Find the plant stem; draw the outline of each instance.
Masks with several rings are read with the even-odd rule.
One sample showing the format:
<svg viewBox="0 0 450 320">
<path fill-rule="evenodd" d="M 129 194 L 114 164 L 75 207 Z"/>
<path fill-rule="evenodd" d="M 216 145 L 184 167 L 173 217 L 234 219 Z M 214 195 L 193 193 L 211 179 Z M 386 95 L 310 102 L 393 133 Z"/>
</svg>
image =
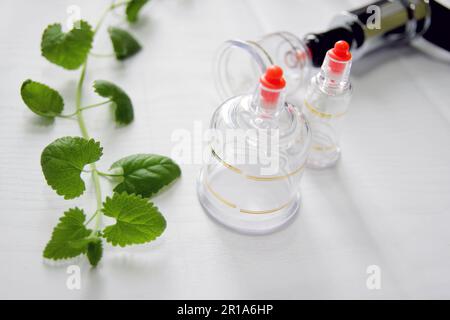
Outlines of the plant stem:
<svg viewBox="0 0 450 320">
<path fill-rule="evenodd" d="M 108 177 L 122 177 L 125 175 L 121 174 L 112 174 L 99 171 L 96 172 L 101 176 Z"/>
<path fill-rule="evenodd" d="M 88 57 L 86 59 L 82 66 L 79 80 L 77 85 L 76 92 L 76 113 L 77 119 L 82 136 L 86 139 L 90 139 L 82 112 L 84 109 L 100 105 L 100 104 L 88 106 L 83 108 L 81 104 L 82 100 L 82 92 L 84 81 L 86 76 L 86 72 Z M 96 196 L 97 208 L 94 214 L 96 219 L 95 226 L 92 231 L 91 236 L 96 236 L 96 234 L 99 230 L 101 226 L 102 218 L 102 214 L 101 210 L 102 206 L 102 196 L 100 183 L 99 178 L 99 174 L 96 167 L 95 162 L 90 165 L 91 170 L 91 174 L 94 184 L 95 192 Z M 119 6 L 127 4 L 130 1 L 127 1 L 115 4 L 113 2 L 103 13 L 96 25 L 93 32 L 95 37 L 95 35 L 109 12 L 115 8 Z M 93 217 L 87 221 L 90 222 Z M 110 102 L 108 101 L 103 103 Z"/>
<path fill-rule="evenodd" d="M 86 139 L 90 139 L 85 122 L 82 111 L 83 111 L 81 103 L 82 101 L 82 92 L 84 81 L 86 76 L 86 72 L 88 57 L 86 59 L 82 66 L 79 80 L 77 85 L 76 94 L 76 113 L 77 119 L 82 136 Z M 91 171 L 91 175 L 93 180 L 96 197 L 97 208 L 94 214 L 96 218 L 95 226 L 90 236 L 95 236 L 99 230 L 101 226 L 102 218 L 101 207 L 102 209 L 102 196 L 101 189 L 98 172 L 95 163 L 90 164 Z M 114 5 L 110 5 L 103 13 L 96 25 L 93 33 L 96 34 L 105 18 L 110 11 L 114 8 Z"/>
<path fill-rule="evenodd" d="M 119 3 L 114 3 L 114 0 L 112 3 L 103 13 L 94 29 L 94 37 L 100 27 L 107 15 L 111 10 L 113 10 L 118 7 L 123 5 L 127 5 L 130 1 L 131 0 L 125 0 L 127 1 L 117 2 Z"/>
<path fill-rule="evenodd" d="M 99 229 L 101 228 L 102 218 L 101 207 L 102 209 L 102 200 L 101 189 L 99 180 L 99 176 L 94 164 L 91 164 L 91 168 L 93 169 L 92 176 L 93 179 L 96 192 L 96 203 L 97 201 L 96 219 L 95 226 L 93 230 L 92 234 L 96 234 Z"/>
<path fill-rule="evenodd" d="M 127 5 L 130 1 L 131 3 L 131 0 L 125 0 L 127 1 L 122 1 L 117 3 L 113 3 L 116 1 L 112 1 L 114 2 L 112 3 L 110 8 L 113 9 L 114 9 L 118 7 L 123 5 Z"/>
<path fill-rule="evenodd" d="M 78 113 L 76 112 L 73 113 L 64 115 L 65 114 L 60 114 L 55 117 L 62 118 L 69 118 L 69 119 L 76 115 Z"/>
<path fill-rule="evenodd" d="M 99 103 L 98 103 L 86 106 L 80 108 L 80 110 L 84 110 L 97 107 L 111 102 L 113 101 L 110 99 Z"/>
<path fill-rule="evenodd" d="M 87 64 L 87 58 L 86 60 L 82 66 L 82 68 L 79 80 L 77 85 L 76 98 L 76 113 L 78 122 L 82 135 L 85 139 L 90 139 L 85 123 L 83 115 L 81 111 L 81 105 L 82 89 L 85 77 Z"/>
<path fill-rule="evenodd" d="M 90 54 L 92 57 L 99 58 L 106 58 L 113 57 L 116 55 L 113 53 L 95 53 L 91 52 Z"/>
<path fill-rule="evenodd" d="M 77 85 L 76 96 L 76 113 L 77 119 L 82 136 L 86 139 L 90 139 L 89 133 L 88 133 L 84 118 L 82 111 L 81 103 L 82 93 L 83 84 L 85 79 L 87 64 L 87 58 L 82 67 L 80 77 Z M 97 207 L 95 215 L 96 217 L 96 221 L 95 226 L 92 232 L 92 235 L 95 235 L 99 229 L 101 225 L 102 216 L 101 212 L 102 202 L 101 186 L 100 185 L 99 178 L 97 170 L 95 163 L 90 164 L 91 172 L 92 179 L 93 179 L 96 196 Z"/>
<path fill-rule="evenodd" d="M 89 224 L 98 213 L 100 211 L 95 211 L 95 213 L 90 217 L 88 221 L 84 223 L 85 226 L 89 225 Z"/>
<path fill-rule="evenodd" d="M 113 9 L 113 6 L 111 5 L 104 11 L 99 20 L 97 24 L 94 29 L 93 33 L 94 37 L 95 35 L 99 29 L 104 20 L 109 12 Z"/>
<path fill-rule="evenodd" d="M 77 110 L 74 112 L 70 114 L 62 115 L 63 114 L 57 116 L 59 117 L 64 118 L 71 118 L 76 115 L 81 111 L 88 109 L 94 108 L 108 103 L 112 102 L 112 99 L 111 99 L 98 103 L 94 104 L 82 107 L 81 107 Z"/>
</svg>

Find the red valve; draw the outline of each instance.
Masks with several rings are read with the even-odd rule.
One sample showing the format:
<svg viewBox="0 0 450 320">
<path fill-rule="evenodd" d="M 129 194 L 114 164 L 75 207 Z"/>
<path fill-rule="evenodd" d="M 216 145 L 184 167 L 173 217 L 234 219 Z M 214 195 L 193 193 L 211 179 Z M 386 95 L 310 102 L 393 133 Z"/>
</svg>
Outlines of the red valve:
<svg viewBox="0 0 450 320">
<path fill-rule="evenodd" d="M 266 72 L 260 79 L 260 83 L 265 87 L 276 90 L 282 89 L 285 87 L 286 83 L 284 78 L 283 77 L 283 71 L 280 67 L 276 65 L 271 65 L 273 66 L 269 66 L 266 70 Z"/>
<path fill-rule="evenodd" d="M 328 54 L 331 59 L 330 58 L 329 65 L 330 69 L 335 73 L 340 73 L 344 70 L 346 63 L 344 62 L 351 60 L 352 56 L 349 50 L 350 50 L 349 44 L 346 41 L 342 40 L 336 42 L 333 48 L 328 51 Z"/>
<path fill-rule="evenodd" d="M 279 66 L 273 65 L 268 67 L 264 75 L 260 78 L 260 82 L 262 86 L 261 90 L 261 94 L 264 100 L 270 105 L 275 107 L 278 100 L 279 95 L 279 91 L 285 87 L 286 83 L 285 79 L 283 77 L 283 70 Z M 270 90 L 264 90 L 268 88 Z"/>
</svg>

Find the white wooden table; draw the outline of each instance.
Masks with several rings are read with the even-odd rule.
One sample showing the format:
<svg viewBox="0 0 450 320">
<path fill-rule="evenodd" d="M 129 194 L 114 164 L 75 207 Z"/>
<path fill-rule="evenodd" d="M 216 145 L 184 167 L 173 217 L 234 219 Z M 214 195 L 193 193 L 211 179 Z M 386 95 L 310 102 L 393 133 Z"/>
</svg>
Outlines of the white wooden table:
<svg viewBox="0 0 450 320">
<path fill-rule="evenodd" d="M 65 20 L 67 6 L 74 4 L 81 8 L 82 17 L 94 23 L 109 1 L 67 0 L 3 0 L 0 4 L 0 99 L 0 298 L 144 298 L 148 299 L 231 298 L 450 298 L 450 65 L 448 60 L 433 59 L 422 51 L 407 47 L 374 55 L 354 64 L 354 96 L 343 136 L 343 157 L 335 170 L 307 171 L 302 182 L 303 202 L 299 217 L 284 231 L 261 237 L 250 237 L 231 232 L 213 222 L 203 212 L 197 200 L 195 184 L 200 164 L 182 164 L 183 176 L 174 188 L 154 200 L 168 221 L 168 228 L 161 239 L 148 246 L 123 249 L 108 247 L 100 265 L 92 271 L 84 260 L 80 261 L 82 285 L 80 290 L 68 290 L 66 266 L 49 266 L 43 262 L 42 251 L 59 216 L 70 207 L 79 206 L 89 211 L 95 207 L 94 190 L 89 182 L 85 196 L 71 201 L 62 200 L 45 182 L 39 164 L 40 153 L 46 145 L 58 137 L 79 134 L 76 122 L 59 120 L 50 126 L 27 110 L 18 93 L 22 81 L 29 78 L 49 84 L 64 93 L 67 110 L 71 110 L 79 71 L 66 71 L 49 63 L 40 56 L 40 36 L 47 24 Z M 123 63 L 108 59 L 90 58 L 84 96 L 87 103 L 99 101 L 89 87 L 94 79 L 107 79 L 121 85 L 134 100 L 136 119 L 129 127 L 116 128 L 106 107 L 89 111 L 87 124 L 91 135 L 102 142 L 104 153 L 99 166 L 106 170 L 113 161 L 130 154 L 144 152 L 170 155 L 173 145 L 171 134 L 178 129 L 193 130 L 195 121 L 201 121 L 206 128 L 213 110 L 220 102 L 212 81 L 211 66 L 213 54 L 222 41 L 232 38 L 254 39 L 269 31 L 287 30 L 300 35 L 325 29 L 334 13 L 362 4 L 366 1 L 247 0 L 154 0 L 153 5 L 143 10 L 143 20 L 132 30 L 145 49 L 135 57 Z M 370 290 L 366 287 L 367 269 L 371 264 L 381 267 L 381 290 Z M 95 52 L 109 52 L 111 48 L 103 28 L 95 44 Z M 103 184 L 104 194 L 112 189 L 106 180 Z M 124 23 L 113 17 L 107 23 Z"/>
</svg>

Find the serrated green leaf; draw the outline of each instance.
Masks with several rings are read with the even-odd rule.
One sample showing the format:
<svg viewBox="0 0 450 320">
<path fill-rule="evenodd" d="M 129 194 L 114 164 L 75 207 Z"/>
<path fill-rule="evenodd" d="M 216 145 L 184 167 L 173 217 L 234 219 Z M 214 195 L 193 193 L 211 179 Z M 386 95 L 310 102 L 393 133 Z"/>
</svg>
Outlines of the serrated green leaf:
<svg viewBox="0 0 450 320">
<path fill-rule="evenodd" d="M 55 90 L 51 88 L 44 84 L 36 82 L 29 79 L 24 81 L 21 87 L 21 96 L 24 102 L 28 107 L 31 111 L 41 116 L 53 118 L 61 113 L 63 109 L 64 105 L 63 99 L 59 93 Z"/>
<path fill-rule="evenodd" d="M 101 260 L 103 253 L 102 239 L 96 239 L 95 241 L 91 241 L 87 246 L 87 256 L 90 263 L 93 267 L 97 266 L 98 262 Z"/>
<path fill-rule="evenodd" d="M 167 157 L 155 154 L 137 154 L 123 158 L 112 164 L 110 170 L 120 169 L 123 175 L 123 181 L 115 187 L 114 192 L 120 192 L 134 193 L 145 197 L 149 197 L 157 193 L 164 187 L 170 184 L 181 175 L 180 167 L 171 159 Z"/>
<path fill-rule="evenodd" d="M 101 157 L 102 151 L 99 142 L 95 142 L 93 139 L 89 140 L 79 137 L 64 137 L 56 140 L 49 144 L 43 151 L 41 157 L 41 166 L 47 182 L 57 193 L 67 199 L 71 199 L 79 196 L 85 191 L 85 184 L 80 175 L 85 165 L 95 162 Z"/>
<path fill-rule="evenodd" d="M 96 80 L 94 83 L 94 89 L 100 96 L 110 98 L 115 105 L 115 118 L 116 122 L 123 124 L 128 124 L 133 121 L 134 116 L 133 107 L 131 100 L 127 94 L 118 86 L 108 81 L 102 80 Z"/>
<path fill-rule="evenodd" d="M 41 53 L 49 61 L 69 70 L 73 70 L 79 68 L 84 63 L 91 48 L 94 36 L 91 26 L 85 21 L 81 20 L 74 23 L 75 27 L 67 33 L 62 32 L 61 24 L 58 23 L 50 25 L 46 28 L 42 36 L 41 45 Z"/>
<path fill-rule="evenodd" d="M 55 260 L 64 259 L 75 257 L 86 252 L 87 248 L 86 238 L 90 235 L 91 231 L 84 226 L 85 220 L 85 215 L 82 209 L 76 208 L 72 208 L 65 212 L 54 229 L 50 240 L 44 250 L 43 256 L 46 258 Z"/>
<path fill-rule="evenodd" d="M 127 4 L 126 8 L 126 12 L 127 20 L 132 23 L 136 22 L 138 19 L 138 15 L 143 6 L 149 1 L 147 0 L 132 0 Z"/>
<path fill-rule="evenodd" d="M 108 197 L 104 203 L 103 211 L 105 215 L 116 219 L 116 224 L 106 227 L 103 231 L 103 235 L 108 242 L 115 246 L 119 245 L 123 247 L 127 245 L 138 244 L 149 242 L 153 240 L 162 234 L 166 227 L 166 222 L 164 218 L 157 208 L 150 202 L 146 199 L 136 195 L 123 193 L 121 194 L 115 193 L 112 198 Z"/>
<path fill-rule="evenodd" d="M 123 60 L 132 56 L 141 50 L 141 45 L 137 41 L 131 34 L 124 30 L 119 28 L 114 27 L 110 27 L 108 30 L 113 46 L 116 57 L 119 60 Z"/>
</svg>

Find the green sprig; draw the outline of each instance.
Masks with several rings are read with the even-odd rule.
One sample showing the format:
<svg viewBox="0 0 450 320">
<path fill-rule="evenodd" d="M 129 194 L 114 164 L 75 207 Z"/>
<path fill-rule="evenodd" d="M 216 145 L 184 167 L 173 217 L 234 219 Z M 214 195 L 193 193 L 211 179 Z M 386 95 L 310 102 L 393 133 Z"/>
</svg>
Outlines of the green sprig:
<svg viewBox="0 0 450 320">
<path fill-rule="evenodd" d="M 96 93 L 107 100 L 85 106 L 82 105 L 82 91 L 86 76 L 88 59 L 94 38 L 109 12 L 124 5 L 128 22 L 136 22 L 140 11 L 147 1 L 139 0 L 130 0 L 110 4 L 93 29 L 87 21 L 79 21 L 76 28 L 64 33 L 58 23 L 50 25 L 43 32 L 41 43 L 41 54 L 49 61 L 68 70 L 81 69 L 76 89 L 75 110 L 72 114 L 62 114 L 64 107 L 64 99 L 58 91 L 42 83 L 31 80 L 24 81 L 20 90 L 21 97 L 30 110 L 40 116 L 50 118 L 76 118 L 82 137 L 63 137 L 55 140 L 44 149 L 41 155 L 41 165 L 44 176 L 49 186 L 66 199 L 71 199 L 81 196 L 86 189 L 83 174 L 89 173 L 93 181 L 97 206 L 88 220 L 83 210 L 75 207 L 65 212 L 54 229 L 50 240 L 44 249 L 43 256 L 48 259 L 56 260 L 72 258 L 84 254 L 92 266 L 97 266 L 103 255 L 103 239 L 114 245 L 124 246 L 149 242 L 160 236 L 166 228 L 166 221 L 156 206 L 147 199 L 169 185 L 180 176 L 181 171 L 177 164 L 170 159 L 161 155 L 142 154 L 129 156 L 115 162 L 111 168 L 112 172 L 102 172 L 97 169 L 97 162 L 104 152 L 99 142 L 94 141 L 89 135 L 84 118 L 84 111 L 109 104 L 115 109 L 115 121 L 121 124 L 130 124 L 134 118 L 133 104 L 124 90 L 109 81 L 101 80 L 94 81 L 94 89 Z M 116 59 L 121 60 L 131 57 L 140 51 L 141 46 L 128 31 L 110 26 L 109 32 Z M 113 195 L 103 202 L 100 177 L 104 177 L 116 184 Z M 115 224 L 102 228 L 103 214 L 116 220 Z M 93 222 L 93 227 L 87 228 Z"/>
</svg>

